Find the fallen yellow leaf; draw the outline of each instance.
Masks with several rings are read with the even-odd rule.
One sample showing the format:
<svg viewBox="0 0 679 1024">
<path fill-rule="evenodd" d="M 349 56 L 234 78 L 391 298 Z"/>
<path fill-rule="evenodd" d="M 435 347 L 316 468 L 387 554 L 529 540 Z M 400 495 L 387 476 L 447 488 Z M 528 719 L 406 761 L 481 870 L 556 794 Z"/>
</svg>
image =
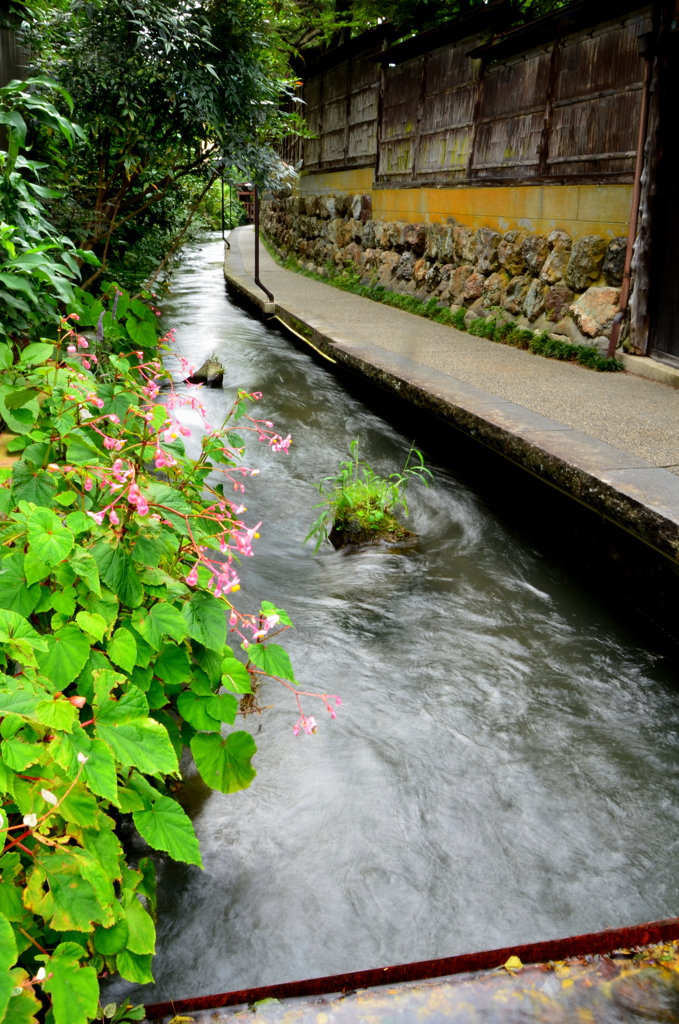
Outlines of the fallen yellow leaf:
<svg viewBox="0 0 679 1024">
<path fill-rule="evenodd" d="M 518 970 L 524 966 L 522 962 L 519 957 L 514 955 L 510 956 L 503 966 L 506 970 L 510 971 Z"/>
</svg>

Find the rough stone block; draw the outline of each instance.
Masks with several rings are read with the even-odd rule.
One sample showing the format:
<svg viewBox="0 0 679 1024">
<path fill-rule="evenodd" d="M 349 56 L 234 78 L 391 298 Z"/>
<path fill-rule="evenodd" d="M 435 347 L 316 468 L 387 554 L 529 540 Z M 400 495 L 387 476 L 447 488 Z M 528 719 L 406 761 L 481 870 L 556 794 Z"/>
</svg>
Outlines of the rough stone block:
<svg viewBox="0 0 679 1024">
<path fill-rule="evenodd" d="M 486 227 L 482 227 L 477 232 L 477 265 L 479 273 L 490 274 L 499 268 L 498 251 L 498 247 L 503 238 L 498 232 Z"/>
<path fill-rule="evenodd" d="M 545 312 L 545 294 L 547 290 L 547 286 L 537 278 L 533 278 L 530 285 L 523 304 L 523 310 L 524 314 L 531 322 L 537 319 L 541 314 Z"/>
<path fill-rule="evenodd" d="M 576 291 L 582 291 L 588 288 L 596 281 L 600 274 L 607 247 L 605 239 L 596 235 L 588 235 L 577 239 L 573 245 L 567 267 L 565 276 L 567 284 Z"/>
<path fill-rule="evenodd" d="M 403 226 L 403 238 L 404 242 L 418 258 L 424 255 L 427 242 L 427 232 L 425 224 L 414 224 L 408 223 Z"/>
<path fill-rule="evenodd" d="M 620 290 L 612 287 L 591 287 L 570 306 L 570 312 L 581 333 L 587 337 L 594 338 L 600 335 L 610 335 L 613 319 L 619 308 Z"/>
<path fill-rule="evenodd" d="M 603 265 L 603 274 L 606 281 L 609 286 L 615 286 L 619 287 L 622 283 L 627 245 L 627 238 L 623 236 L 619 236 L 610 240 L 606 253 Z"/>
<path fill-rule="evenodd" d="M 577 325 L 570 315 L 567 315 L 554 326 L 552 333 L 558 336 L 565 337 L 574 344 L 588 344 L 591 340 L 581 333 Z"/>
<path fill-rule="evenodd" d="M 558 252 L 563 251 L 570 252 L 573 243 L 570 235 L 563 231 L 559 230 L 553 230 L 547 237 L 548 244 L 553 251 Z"/>
<path fill-rule="evenodd" d="M 376 236 L 376 224 L 374 220 L 368 218 L 363 225 L 363 243 L 365 248 L 379 248 Z"/>
<path fill-rule="evenodd" d="M 398 263 L 395 274 L 397 280 L 404 282 L 412 279 L 414 268 L 416 261 L 415 255 L 411 252 L 404 252 L 401 256 Z"/>
<path fill-rule="evenodd" d="M 508 312 L 518 315 L 522 312 L 523 304 L 529 289 L 532 278 L 528 275 L 520 275 L 511 280 L 501 299 L 501 304 Z"/>
<path fill-rule="evenodd" d="M 452 271 L 450 281 L 450 295 L 455 298 L 462 296 L 467 280 L 475 271 L 475 267 L 470 264 L 464 264 L 457 267 Z"/>
<path fill-rule="evenodd" d="M 498 262 L 507 272 L 511 276 L 521 275 L 525 268 L 525 259 L 523 253 L 523 243 L 527 236 L 526 232 L 515 229 L 506 232 L 498 247 Z"/>
<path fill-rule="evenodd" d="M 405 244 L 403 231 L 405 225 L 398 222 L 387 222 L 385 225 L 385 230 L 384 234 L 385 244 L 381 247 L 394 249 L 397 252 L 402 253 L 405 248 Z"/>
<path fill-rule="evenodd" d="M 484 283 L 483 290 L 484 306 L 496 306 L 500 305 L 502 295 L 509 284 L 510 280 L 509 276 L 504 270 L 500 270 L 491 274 Z"/>
<path fill-rule="evenodd" d="M 564 317 L 568 311 L 568 309 L 573 300 L 573 292 L 564 285 L 557 285 L 548 289 L 545 295 L 544 302 L 546 318 L 552 323 L 556 323 Z"/>
<path fill-rule="evenodd" d="M 522 245 L 522 253 L 526 265 L 533 275 L 538 276 L 550 252 L 549 245 L 547 239 L 544 235 L 536 234 L 531 234 L 526 237 Z"/>
<path fill-rule="evenodd" d="M 362 195 L 354 195 L 351 199 L 350 213 L 349 214 L 351 218 L 358 221 L 361 219 L 362 205 Z"/>
<path fill-rule="evenodd" d="M 466 305 L 467 304 L 481 298 L 486 277 L 477 271 L 474 271 L 467 279 L 464 286 L 463 294 Z"/>
<path fill-rule="evenodd" d="M 439 258 L 439 253 L 438 251 L 439 241 L 442 231 L 442 225 L 438 224 L 431 224 L 426 227 L 426 234 L 427 238 L 425 250 L 425 255 L 430 262 L 436 262 Z"/>
<path fill-rule="evenodd" d="M 476 237 L 474 231 L 470 228 L 460 225 L 453 228 L 455 252 L 459 259 L 465 263 L 475 263 L 477 258 Z"/>
<path fill-rule="evenodd" d="M 345 251 L 347 258 L 350 258 L 360 269 L 364 264 L 365 258 L 363 250 L 361 246 L 354 242 L 348 244 Z"/>
<path fill-rule="evenodd" d="M 429 267 L 429 265 L 424 258 L 420 258 L 414 263 L 412 271 L 412 276 L 419 286 L 424 283 Z"/>
<path fill-rule="evenodd" d="M 545 283 L 549 285 L 555 285 L 563 281 L 570 256 L 569 250 L 554 249 L 547 258 L 542 268 L 540 275 L 540 279 Z"/>
<path fill-rule="evenodd" d="M 320 198 L 319 207 L 319 214 L 323 219 L 330 220 L 334 219 L 337 215 L 335 198 L 331 196 L 324 196 Z"/>
<path fill-rule="evenodd" d="M 428 269 L 425 278 L 425 285 L 427 292 L 432 292 L 437 289 L 441 280 L 441 267 L 436 263 L 428 264 Z"/>
<path fill-rule="evenodd" d="M 450 226 L 444 226 L 438 238 L 438 258 L 441 263 L 445 264 L 452 263 L 456 256 L 454 232 L 454 228 Z"/>
</svg>

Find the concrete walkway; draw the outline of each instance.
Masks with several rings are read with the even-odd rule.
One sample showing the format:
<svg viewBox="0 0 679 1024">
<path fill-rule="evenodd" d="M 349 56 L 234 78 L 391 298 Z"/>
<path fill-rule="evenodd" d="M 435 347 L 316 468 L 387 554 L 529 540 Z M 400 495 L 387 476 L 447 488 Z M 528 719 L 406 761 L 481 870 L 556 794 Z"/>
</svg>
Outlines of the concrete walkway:
<svg viewBox="0 0 679 1024">
<path fill-rule="evenodd" d="M 268 306 L 265 294 L 254 284 L 254 229 L 246 226 L 231 233 L 231 250 L 225 253 L 226 282 L 265 315 L 274 315 L 333 359 L 436 414 L 597 510 L 672 558 L 679 561 L 679 389 L 627 373 L 598 373 L 571 363 L 559 362 L 489 341 L 340 290 L 279 267 L 261 246 L 260 251 L 260 278 L 275 295 L 275 306 Z"/>
</svg>

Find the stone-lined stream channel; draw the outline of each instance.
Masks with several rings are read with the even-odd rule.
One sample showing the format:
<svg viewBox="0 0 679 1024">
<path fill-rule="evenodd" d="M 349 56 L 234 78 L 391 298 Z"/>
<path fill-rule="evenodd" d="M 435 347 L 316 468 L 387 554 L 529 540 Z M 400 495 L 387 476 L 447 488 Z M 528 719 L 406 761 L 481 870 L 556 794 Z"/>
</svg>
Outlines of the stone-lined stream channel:
<svg viewBox="0 0 679 1024">
<path fill-rule="evenodd" d="M 249 611 L 264 597 L 289 610 L 297 628 L 284 636 L 304 688 L 340 694 L 344 703 L 336 720 L 308 704 L 320 723 L 318 735 L 293 737 L 296 710 L 288 693 L 272 681 L 260 697 L 275 708 L 244 720 L 259 745 L 252 788 L 233 796 L 210 792 L 190 768 L 180 798 L 196 824 L 205 871 L 158 860 L 160 893 L 155 986 L 112 985 L 111 998 L 125 991 L 146 1002 L 200 995 L 545 939 L 671 916 L 679 912 L 679 687 L 671 659 L 643 643 L 564 565 L 503 519 L 501 496 L 490 502 L 456 475 L 454 450 L 444 467 L 429 459 L 435 480 L 429 490 L 413 485 L 409 526 L 421 536 L 420 548 L 403 555 L 374 550 L 336 552 L 328 545 L 316 554 L 301 542 L 316 515 L 314 482 L 334 471 L 357 435 L 364 455 L 383 474 L 401 467 L 412 438 L 372 412 L 344 384 L 281 334 L 249 316 L 229 300 L 223 284 L 221 240 L 190 249 L 165 306 L 167 325 L 176 327 L 178 349 L 197 364 L 214 351 L 226 369 L 224 390 L 203 392 L 209 417 L 219 422 L 237 386 L 265 393 L 259 408 L 294 443 L 288 456 L 251 441 L 247 461 L 262 468 L 246 492 L 247 522 L 264 521 L 254 558 L 243 563 L 239 605 Z M 427 436 L 416 437 L 426 454 Z"/>
</svg>

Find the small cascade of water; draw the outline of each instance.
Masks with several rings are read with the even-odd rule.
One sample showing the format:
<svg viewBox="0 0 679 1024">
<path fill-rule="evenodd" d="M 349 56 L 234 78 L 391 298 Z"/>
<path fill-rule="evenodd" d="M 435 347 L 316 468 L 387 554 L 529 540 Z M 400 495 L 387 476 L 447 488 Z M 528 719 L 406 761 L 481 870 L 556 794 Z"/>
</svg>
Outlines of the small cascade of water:
<svg viewBox="0 0 679 1024">
<path fill-rule="evenodd" d="M 203 393 L 209 416 L 219 422 L 237 387 L 263 391 L 262 410 L 294 442 L 288 456 L 251 442 L 247 461 L 262 470 L 247 486 L 248 521 L 264 520 L 254 558 L 241 565 L 244 609 L 265 598 L 287 609 L 297 626 L 284 637 L 303 687 L 342 695 L 343 705 L 336 721 L 321 719 L 317 735 L 293 737 L 295 710 L 287 694 L 268 683 L 263 702 L 275 708 L 243 720 L 258 744 L 257 777 L 249 790 L 230 796 L 210 792 L 189 768 L 181 799 L 196 823 L 205 871 L 158 859 L 160 895 L 155 985 L 132 991 L 132 998 L 146 1002 L 231 990 L 562 936 L 671 916 L 678 912 L 679 714 L 676 674 L 661 655 L 645 650 L 565 567 L 532 546 L 454 472 L 429 461 L 435 477 L 430 489 L 412 486 L 410 527 L 421 538 L 416 549 L 398 553 L 375 549 L 315 552 L 301 543 L 315 515 L 316 481 L 334 471 L 358 435 L 363 456 L 381 473 L 401 467 L 412 438 L 375 415 L 323 366 L 228 301 L 221 276 L 221 241 L 190 249 L 165 309 L 180 351 L 197 365 L 211 352 L 225 367 L 224 390 Z M 134 988 L 118 980 L 111 986 L 111 998 Z M 414 439 L 427 455 L 427 437 Z"/>
</svg>

